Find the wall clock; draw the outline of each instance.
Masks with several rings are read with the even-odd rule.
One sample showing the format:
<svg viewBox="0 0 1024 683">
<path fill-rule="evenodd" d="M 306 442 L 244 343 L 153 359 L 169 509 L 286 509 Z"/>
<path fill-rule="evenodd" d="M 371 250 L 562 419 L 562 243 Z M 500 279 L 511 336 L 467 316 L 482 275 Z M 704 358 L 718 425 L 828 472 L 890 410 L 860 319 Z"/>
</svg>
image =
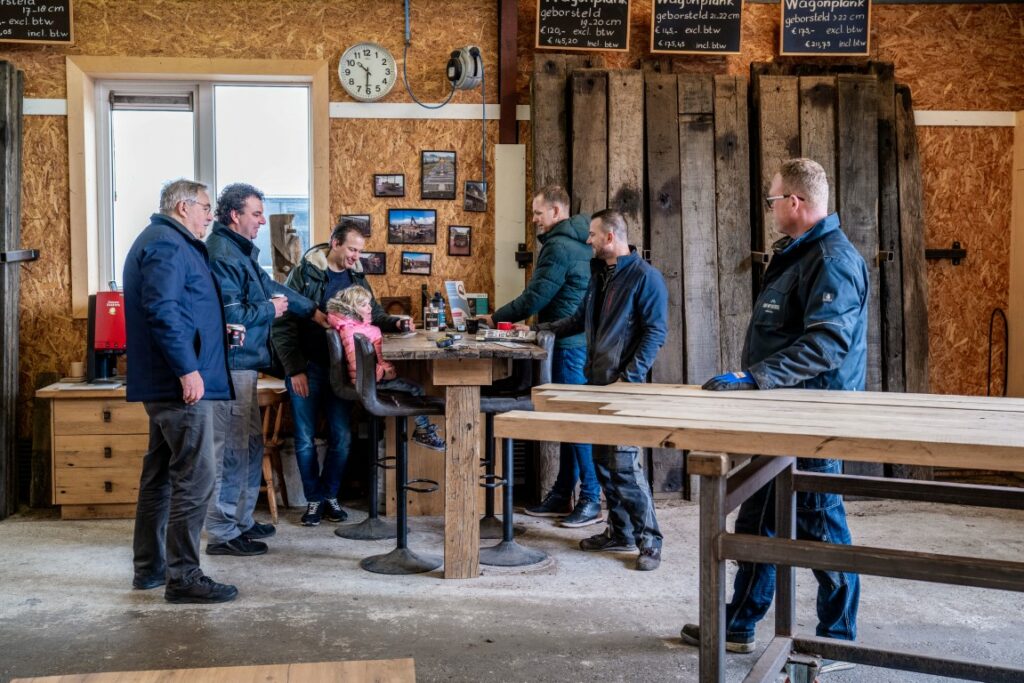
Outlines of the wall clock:
<svg viewBox="0 0 1024 683">
<path fill-rule="evenodd" d="M 338 74 L 342 86 L 353 98 L 362 101 L 374 101 L 383 97 L 393 88 L 397 75 L 396 61 L 390 51 L 378 44 L 370 42 L 364 42 L 352 46 L 343 53 L 338 66 Z"/>
</svg>

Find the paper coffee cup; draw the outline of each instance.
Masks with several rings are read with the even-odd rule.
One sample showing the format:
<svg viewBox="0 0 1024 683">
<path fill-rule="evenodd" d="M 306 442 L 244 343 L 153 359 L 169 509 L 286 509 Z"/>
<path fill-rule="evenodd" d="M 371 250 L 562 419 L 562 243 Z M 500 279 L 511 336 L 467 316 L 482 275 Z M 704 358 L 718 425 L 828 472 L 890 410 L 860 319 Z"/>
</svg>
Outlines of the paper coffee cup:
<svg viewBox="0 0 1024 683">
<path fill-rule="evenodd" d="M 85 376 L 85 366 L 84 362 L 78 361 L 74 361 L 70 363 L 70 377 L 75 378 L 80 378 Z"/>
</svg>

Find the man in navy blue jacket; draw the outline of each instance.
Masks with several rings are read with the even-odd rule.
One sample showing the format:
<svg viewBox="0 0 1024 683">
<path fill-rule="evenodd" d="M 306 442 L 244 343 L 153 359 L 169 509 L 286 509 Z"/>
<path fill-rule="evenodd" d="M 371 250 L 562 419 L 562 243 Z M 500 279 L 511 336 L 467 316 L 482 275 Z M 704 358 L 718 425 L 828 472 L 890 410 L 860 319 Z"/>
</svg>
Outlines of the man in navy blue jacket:
<svg viewBox="0 0 1024 683">
<path fill-rule="evenodd" d="M 179 179 L 163 186 L 159 211 L 134 242 L 124 265 L 127 344 L 130 353 L 127 377 L 127 401 L 142 401 L 150 420 L 149 448 L 143 459 L 134 536 L 134 588 L 149 589 L 166 584 L 165 599 L 171 602 L 202 603 L 232 601 L 237 595 L 236 587 L 212 581 L 199 568 L 199 538 L 214 482 L 214 404 L 234 398 L 227 362 L 225 322 L 219 288 L 209 267 L 207 251 L 202 239 L 212 218 L 210 198 L 203 184 Z"/>
<path fill-rule="evenodd" d="M 554 322 L 538 324 L 535 329 L 551 329 L 558 337 L 585 332 L 588 355 L 584 372 L 589 385 L 607 385 L 618 381 L 643 383 L 667 335 L 667 289 L 660 273 L 646 262 L 628 245 L 626 223 L 621 214 L 611 209 L 595 213 L 590 223 L 588 240 L 595 257 L 591 262 L 591 277 L 586 295 L 574 315 Z M 655 570 L 660 564 L 663 539 L 657 523 L 651 490 L 640 464 L 641 449 L 634 446 L 593 446 L 593 458 L 598 479 L 605 494 L 608 510 L 606 531 L 579 542 L 582 550 L 593 551 L 640 551 L 636 567 L 642 571 Z"/>
<path fill-rule="evenodd" d="M 256 522 L 253 516 L 261 482 L 264 447 L 257 389 L 257 372 L 271 367 L 270 331 L 273 321 L 289 310 L 304 318 L 314 318 L 326 326 L 326 317 L 311 300 L 274 281 L 259 264 L 259 250 L 253 242 L 265 222 L 262 193 L 252 185 L 237 183 L 225 186 L 219 197 L 212 232 L 206 241 L 211 267 L 221 290 L 226 322 L 246 327 L 243 344 L 229 347 L 228 358 L 235 395 L 235 401 L 221 403 L 215 409 L 216 481 L 205 524 L 208 538 L 207 555 L 251 556 L 267 553 L 267 544 L 260 540 L 274 535 L 277 531 L 272 524 Z"/>
<path fill-rule="evenodd" d="M 749 325 L 742 357 L 743 369 L 714 377 L 702 386 L 707 390 L 753 390 L 791 387 L 832 390 L 863 391 L 865 382 L 868 274 L 864 259 L 841 231 L 838 216 L 827 212 L 829 189 L 826 173 L 817 162 L 801 158 L 785 161 L 773 178 L 766 200 L 775 225 L 783 237 L 776 242 Z M 755 626 L 769 610 L 775 591 L 775 566 L 741 562 L 734 583 L 734 595 L 726 610 L 726 649 L 733 652 L 750 653 L 755 649 Z M 854 573 L 814 570 L 819 585 L 817 599 L 818 637 L 855 640 L 860 578 Z M 839 494 L 797 493 L 796 534 L 798 539 L 843 544 L 852 542 L 842 498 Z M 775 512 L 774 483 L 767 484 L 740 506 L 735 533 L 774 536 Z M 799 458 L 796 467 L 807 472 L 840 473 L 840 461 L 827 459 Z M 684 641 L 699 646 L 698 625 L 686 624 L 681 634 Z M 849 663 L 829 662 L 821 672 L 853 667 Z"/>
</svg>

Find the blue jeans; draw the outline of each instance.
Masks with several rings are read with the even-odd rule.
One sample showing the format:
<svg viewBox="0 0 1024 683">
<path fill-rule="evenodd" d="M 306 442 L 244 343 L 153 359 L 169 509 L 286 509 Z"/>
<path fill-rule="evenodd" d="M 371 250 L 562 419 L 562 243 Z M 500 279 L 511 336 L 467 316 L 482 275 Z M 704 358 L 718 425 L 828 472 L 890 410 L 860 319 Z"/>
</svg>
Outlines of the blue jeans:
<svg viewBox="0 0 1024 683">
<path fill-rule="evenodd" d="M 351 438 L 350 427 L 350 403 L 336 397 L 331 387 L 328 370 L 310 361 L 305 368 L 309 391 L 307 397 L 299 397 L 294 391 L 290 377 L 286 379 L 295 427 L 295 449 L 297 464 L 302 481 L 305 499 L 309 502 L 320 502 L 327 498 L 336 498 L 347 460 Z M 325 414 L 328 432 L 328 445 L 322 468 L 320 468 L 314 441 L 318 412 L 321 408 Z"/>
<path fill-rule="evenodd" d="M 734 594 L 726 609 L 726 636 L 742 640 L 753 638 L 756 623 L 766 614 L 774 598 L 776 573 L 774 565 L 741 562 L 734 583 Z M 859 601 L 859 576 L 852 573 L 812 570 L 818 583 L 817 604 L 818 622 L 816 636 L 848 640 L 856 640 L 856 619 Z M 839 494 L 798 492 L 796 496 L 796 535 L 797 539 L 849 545 L 851 540 L 842 498 Z M 775 536 L 775 492 L 773 481 L 761 489 L 741 505 L 736 524 L 736 533 L 753 534 L 769 537 Z M 799 458 L 797 462 L 798 469 L 812 472 L 841 473 L 841 463 L 835 460 Z"/>
<path fill-rule="evenodd" d="M 561 443 L 559 469 L 552 491 L 566 498 L 571 496 L 579 479 L 581 487 L 581 500 L 600 501 L 600 488 L 595 471 L 591 444 L 583 444 Z M 552 379 L 554 383 L 580 385 L 588 383 L 583 373 L 587 357 L 587 347 L 555 348 L 552 361 Z"/>
</svg>

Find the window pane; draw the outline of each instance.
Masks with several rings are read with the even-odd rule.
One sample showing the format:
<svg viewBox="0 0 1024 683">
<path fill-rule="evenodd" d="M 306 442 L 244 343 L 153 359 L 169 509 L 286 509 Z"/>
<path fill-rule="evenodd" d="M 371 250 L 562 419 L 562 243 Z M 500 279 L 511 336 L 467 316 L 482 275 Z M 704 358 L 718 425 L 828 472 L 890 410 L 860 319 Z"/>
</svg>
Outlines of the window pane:
<svg viewBox="0 0 1024 683">
<path fill-rule="evenodd" d="M 266 197 L 264 209 L 267 216 L 273 213 L 295 213 L 294 225 L 305 248 L 309 245 L 310 146 L 309 139 L 309 89 L 304 86 L 259 86 L 226 85 L 214 87 L 217 192 L 230 183 L 247 182 L 260 189 Z M 260 249 L 260 263 L 269 271 L 271 267 L 270 232 L 269 224 L 260 230 L 255 243 Z"/>
<path fill-rule="evenodd" d="M 112 278 L 120 282 L 127 253 L 138 234 L 147 226 L 151 215 L 159 211 L 159 194 L 164 182 L 178 178 L 195 178 L 193 113 L 188 112 L 142 111 L 112 111 L 111 116 L 111 133 L 113 168 L 113 231 Z"/>
</svg>

